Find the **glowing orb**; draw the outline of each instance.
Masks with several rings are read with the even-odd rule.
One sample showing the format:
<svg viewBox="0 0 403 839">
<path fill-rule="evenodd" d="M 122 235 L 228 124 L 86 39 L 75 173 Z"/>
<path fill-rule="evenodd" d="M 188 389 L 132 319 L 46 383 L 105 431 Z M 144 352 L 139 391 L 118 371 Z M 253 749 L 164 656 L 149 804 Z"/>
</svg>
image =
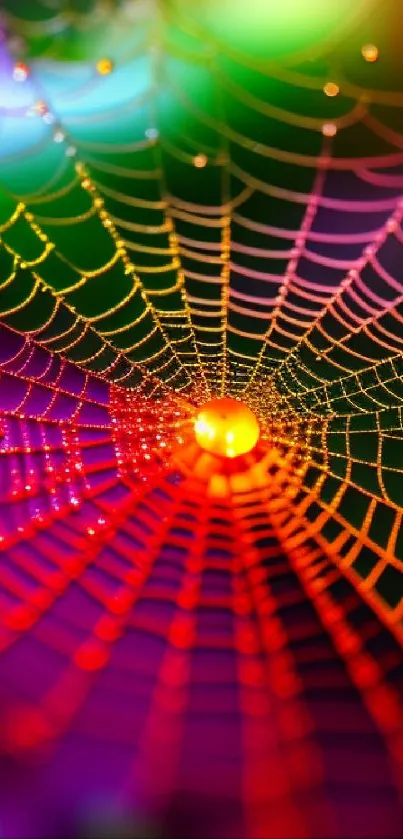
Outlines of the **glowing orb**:
<svg viewBox="0 0 403 839">
<path fill-rule="evenodd" d="M 206 404 L 197 415 L 194 426 L 196 439 L 201 448 L 211 453 L 228 458 L 233 458 L 250 452 L 255 446 L 258 441 L 260 434 L 259 424 L 253 412 L 242 402 L 229 398 L 215 398 Z"/>
<path fill-rule="evenodd" d="M 331 98 L 336 96 L 339 94 L 340 90 L 339 86 L 335 83 L 330 81 L 324 85 L 323 89 L 326 96 L 331 97 Z"/>
<path fill-rule="evenodd" d="M 379 55 L 379 51 L 376 45 L 372 44 L 365 44 L 362 48 L 361 53 L 366 62 L 372 63 L 377 61 Z"/>
<path fill-rule="evenodd" d="M 114 66 L 112 60 L 108 58 L 104 58 L 97 61 L 96 68 L 99 75 L 109 75 L 113 70 Z"/>
<path fill-rule="evenodd" d="M 204 168 L 208 162 L 207 157 L 205 154 L 200 153 L 193 158 L 193 163 L 196 168 Z"/>
<path fill-rule="evenodd" d="M 326 137 L 332 137 L 336 135 L 337 131 L 337 125 L 333 123 L 324 123 L 322 126 L 322 134 Z"/>
</svg>

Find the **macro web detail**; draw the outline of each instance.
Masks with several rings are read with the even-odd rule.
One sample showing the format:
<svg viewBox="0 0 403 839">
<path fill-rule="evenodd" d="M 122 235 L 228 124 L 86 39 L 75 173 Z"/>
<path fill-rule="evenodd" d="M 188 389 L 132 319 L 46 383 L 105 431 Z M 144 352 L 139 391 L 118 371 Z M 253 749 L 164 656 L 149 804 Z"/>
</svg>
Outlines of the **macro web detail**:
<svg viewBox="0 0 403 839">
<path fill-rule="evenodd" d="M 329 4 L 325 17 L 315 0 L 306 0 L 312 27 L 302 25 L 300 0 L 283 0 L 295 24 L 282 39 L 283 11 L 254 0 L 246 21 L 245 2 L 234 0 L 232 24 L 226 3 L 170 1 L 3 0 L 0 18 L 0 681 L 0 760 L 34 767 L 39 802 L 45 802 L 49 783 L 54 804 L 47 829 L 53 835 L 67 818 L 68 836 L 89 835 L 95 820 L 122 818 L 135 836 L 148 828 L 167 836 L 265 838 L 268 823 L 273 838 L 346 836 L 397 839 L 401 815 L 402 766 L 403 474 L 403 86 L 403 55 L 397 29 L 395 0 Z M 192 428 L 199 409 L 213 397 L 232 397 L 252 408 L 261 428 L 256 449 L 229 464 L 199 449 Z M 35 839 L 43 832 L 43 817 L 18 777 L 0 797 L 0 826 L 18 839 L 31 824 Z M 81 761 L 68 793 L 74 805 L 67 817 L 62 779 Z M 258 35 L 272 14 L 272 32 L 264 50 Z M 25 812 L 16 815 L 10 802 L 16 789 L 23 797 Z"/>
</svg>

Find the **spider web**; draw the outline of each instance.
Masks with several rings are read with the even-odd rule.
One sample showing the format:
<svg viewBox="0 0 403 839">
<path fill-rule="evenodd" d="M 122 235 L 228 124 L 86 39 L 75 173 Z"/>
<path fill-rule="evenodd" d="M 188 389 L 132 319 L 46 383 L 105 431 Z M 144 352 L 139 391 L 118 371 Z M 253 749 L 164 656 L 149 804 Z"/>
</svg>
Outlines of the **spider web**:
<svg viewBox="0 0 403 839">
<path fill-rule="evenodd" d="M 352 718 L 361 713 L 392 797 L 401 780 L 401 640 L 403 609 L 402 448 L 402 396 L 403 92 L 395 87 L 402 61 L 392 33 L 380 21 L 393 20 L 394 2 L 376 4 L 370 24 L 388 64 L 363 62 L 358 25 L 341 43 L 333 40 L 312 61 L 301 55 L 261 62 L 212 37 L 180 3 L 62 4 L 39 2 L 4 4 L 1 52 L 3 137 L 0 160 L 1 463 L 4 559 L 0 576 L 2 672 L 7 679 L 32 648 L 55 655 L 52 680 L 33 686 L 14 678 L 6 704 L 3 746 L 17 754 L 64 738 L 70 729 L 96 737 L 106 722 L 115 746 L 126 738 L 132 687 L 123 682 L 124 671 L 145 684 L 125 756 L 125 790 L 143 777 L 144 797 L 174 796 L 185 778 L 200 792 L 206 767 L 195 746 L 176 767 L 176 742 L 192 740 L 192 703 L 211 702 L 217 746 L 205 752 L 211 775 L 205 795 L 215 787 L 230 790 L 228 824 L 236 835 L 240 797 L 251 837 L 260 836 L 273 805 L 258 777 L 279 777 L 273 793 L 289 816 L 275 827 L 279 836 L 328 834 L 330 821 L 309 803 L 312 790 L 332 783 L 327 770 L 319 769 L 313 728 L 320 727 L 320 712 L 309 694 L 315 679 L 305 674 L 298 650 L 302 632 L 311 663 L 326 645 L 328 668 L 343 662 L 350 709 L 339 737 L 346 758 Z M 260 417 L 264 453 L 253 479 L 207 475 L 191 446 L 187 470 L 170 459 L 178 420 L 212 395 L 243 398 Z M 239 719 L 220 735 L 217 719 L 235 675 L 244 747 L 239 746 Z M 208 677 L 194 650 L 231 648 L 224 675 Z M 268 704 L 275 722 L 277 740 L 259 756 L 255 746 L 267 733 Z M 224 758 L 226 737 L 244 766 L 235 780 Z M 362 750 L 349 782 L 358 786 L 367 760 Z M 104 704 L 111 690 L 123 719 L 112 719 Z M 383 826 L 386 835 L 394 835 L 394 803 Z M 323 92 L 329 80 L 341 86 L 334 99 Z M 173 770 L 164 775 L 156 742 Z M 95 670 L 102 673 L 98 694 L 91 694 Z M 335 736 L 338 724 L 327 711 L 326 722 Z M 304 631 L 292 622 L 291 611 L 301 615 Z M 339 804 L 337 830 L 348 817 Z M 146 431 L 140 429 L 141 404 L 147 416 Z M 131 449 L 127 429 L 139 428 Z M 367 830 L 375 803 L 366 805 Z M 309 767 L 303 780 L 296 763 Z"/>
</svg>

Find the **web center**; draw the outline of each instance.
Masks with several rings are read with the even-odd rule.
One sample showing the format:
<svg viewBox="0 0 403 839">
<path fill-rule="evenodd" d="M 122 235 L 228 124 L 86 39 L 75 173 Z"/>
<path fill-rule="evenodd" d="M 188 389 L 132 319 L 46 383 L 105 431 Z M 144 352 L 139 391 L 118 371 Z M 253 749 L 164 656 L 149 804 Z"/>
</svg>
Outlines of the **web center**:
<svg viewBox="0 0 403 839">
<path fill-rule="evenodd" d="M 211 453 L 228 458 L 233 458 L 250 452 L 256 445 L 259 439 L 260 433 L 259 423 L 255 415 L 249 407 L 240 401 L 226 397 L 213 399 L 204 405 L 197 415 L 194 426 L 196 439 L 201 448 Z"/>
</svg>

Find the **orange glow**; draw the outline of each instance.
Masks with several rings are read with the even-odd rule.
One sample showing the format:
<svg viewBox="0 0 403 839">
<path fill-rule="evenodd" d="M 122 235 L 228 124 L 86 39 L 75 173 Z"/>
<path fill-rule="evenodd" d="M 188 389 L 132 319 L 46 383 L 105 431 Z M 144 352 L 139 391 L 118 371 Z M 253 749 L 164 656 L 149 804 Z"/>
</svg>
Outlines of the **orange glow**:
<svg viewBox="0 0 403 839">
<path fill-rule="evenodd" d="M 204 168 L 207 164 L 208 160 L 206 155 L 202 153 L 196 155 L 193 159 L 194 166 L 197 168 Z"/>
<path fill-rule="evenodd" d="M 215 398 L 206 404 L 198 414 L 194 426 L 196 439 L 201 448 L 211 453 L 228 458 L 233 458 L 250 452 L 257 444 L 260 434 L 259 424 L 253 412 L 243 403 L 231 398 Z"/>
<path fill-rule="evenodd" d="M 379 54 L 378 48 L 373 44 L 365 44 L 362 48 L 361 52 L 363 57 L 367 62 L 372 63 L 377 61 Z"/>
<path fill-rule="evenodd" d="M 340 90 L 339 86 L 335 83 L 333 82 L 329 82 L 325 84 L 323 89 L 326 96 L 330 97 L 334 97 L 338 95 L 340 91 Z"/>
<path fill-rule="evenodd" d="M 99 75 L 109 75 L 113 70 L 114 66 L 112 61 L 108 58 L 104 58 L 97 61 L 96 68 Z"/>
</svg>

